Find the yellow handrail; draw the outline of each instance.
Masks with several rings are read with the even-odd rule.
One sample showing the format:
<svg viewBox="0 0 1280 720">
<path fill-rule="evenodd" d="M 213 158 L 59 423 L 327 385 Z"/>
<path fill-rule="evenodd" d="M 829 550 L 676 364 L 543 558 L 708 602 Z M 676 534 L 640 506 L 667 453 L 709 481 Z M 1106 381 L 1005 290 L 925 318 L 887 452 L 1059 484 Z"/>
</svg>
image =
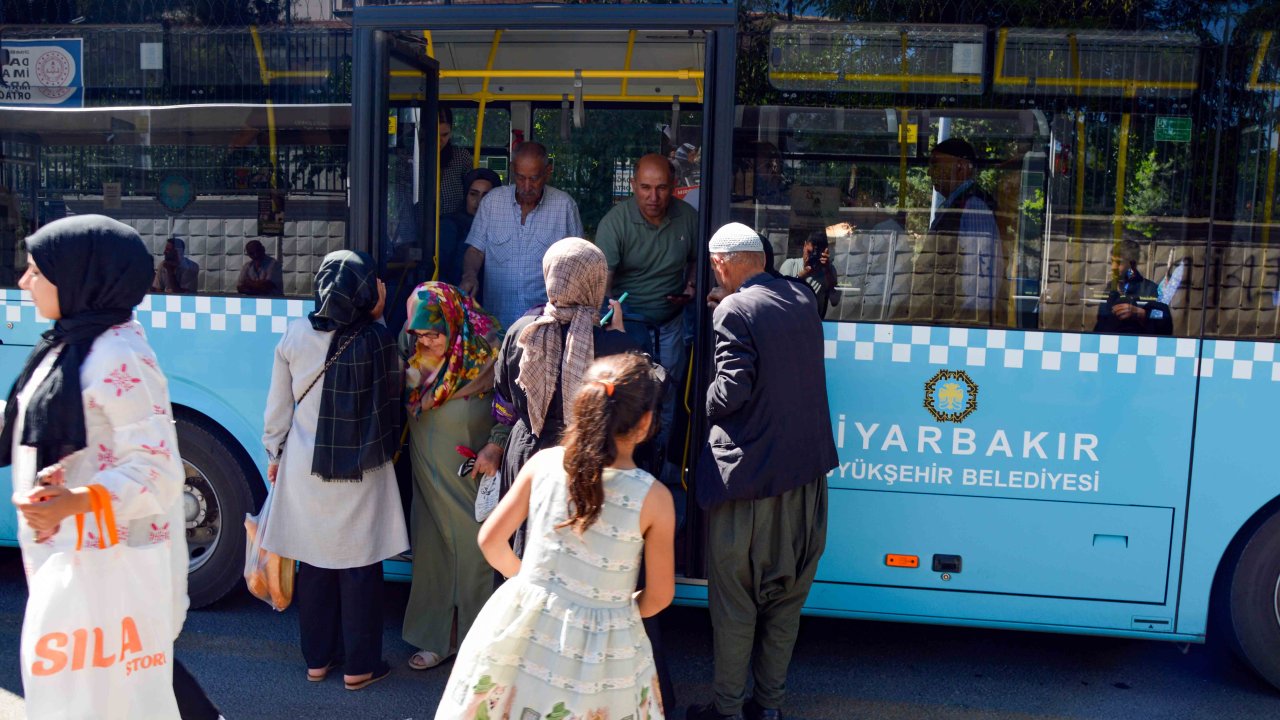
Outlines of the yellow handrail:
<svg viewBox="0 0 1280 720">
<path fill-rule="evenodd" d="M 542 70 L 441 70 L 439 74 L 442 79 L 459 78 L 504 79 L 575 79 L 579 77 L 586 79 L 663 79 L 700 80 L 704 78 L 704 71 L 685 68 L 674 70 Z M 423 72 L 415 70 L 392 70 L 391 77 L 423 77 Z"/>
<path fill-rule="evenodd" d="M 1258 77 L 1274 34 L 1271 30 L 1261 33 L 1261 41 L 1255 56 L 1246 88 L 1250 90 L 1275 91 L 1280 89 L 1280 83 L 1258 83 Z"/>
<path fill-rule="evenodd" d="M 563 94 L 494 94 L 470 93 L 472 94 L 440 94 L 439 99 L 443 101 L 458 102 L 478 102 L 482 99 L 489 101 L 516 102 L 560 102 L 563 98 Z M 583 96 L 584 102 L 621 103 L 655 103 L 670 104 L 673 96 L 631 95 L 596 95 L 588 94 Z M 388 98 L 395 101 L 404 101 L 425 100 L 425 95 L 420 93 L 391 93 Z M 699 94 L 690 96 L 676 96 L 684 102 L 703 103 L 703 96 Z"/>
<path fill-rule="evenodd" d="M 637 33 L 634 29 L 628 32 L 628 41 L 624 61 L 624 71 L 630 71 L 632 62 L 635 42 Z M 628 91 L 629 78 L 622 78 L 621 93 L 625 95 Z"/>
<path fill-rule="evenodd" d="M 271 187 L 274 191 L 278 186 L 278 179 L 277 134 L 273 102 L 269 96 L 266 103 L 270 160 L 272 167 L 270 182 Z M 265 88 L 269 87 L 273 72 L 267 67 L 264 49 L 257 26 L 250 26 L 250 33 L 253 41 L 259 67 L 260 77 Z"/>
<path fill-rule="evenodd" d="M 911 84 L 916 83 L 943 83 L 964 85 L 982 82 L 982 75 L 973 74 L 937 75 L 891 74 L 851 74 L 828 72 L 787 72 L 770 72 L 770 79 L 789 80 L 877 82 Z"/>
<path fill-rule="evenodd" d="M 482 144 L 482 130 L 484 123 L 486 108 L 490 96 L 489 89 L 490 77 L 485 77 L 482 84 L 481 93 L 482 97 L 479 101 L 478 107 L 476 139 L 473 152 L 473 167 L 479 166 Z M 494 31 L 486 66 L 486 72 L 490 72 L 495 61 L 503 32 L 500 28 Z"/>
<path fill-rule="evenodd" d="M 1036 77 L 1033 84 L 1038 87 L 1073 87 L 1078 95 L 1085 88 L 1123 89 L 1128 93 L 1134 93 L 1141 89 L 1161 89 L 1194 90 L 1198 88 L 1198 81 L 1167 81 L 1124 79 L 1089 79 L 1080 77 L 1077 40 L 1075 34 L 1068 34 L 1068 42 L 1072 57 L 1073 78 Z M 1032 84 L 1031 78 L 1024 76 L 1005 76 L 1003 70 L 1009 29 L 1003 28 L 998 31 L 996 55 L 993 76 L 993 86 L 1028 86 Z"/>
</svg>

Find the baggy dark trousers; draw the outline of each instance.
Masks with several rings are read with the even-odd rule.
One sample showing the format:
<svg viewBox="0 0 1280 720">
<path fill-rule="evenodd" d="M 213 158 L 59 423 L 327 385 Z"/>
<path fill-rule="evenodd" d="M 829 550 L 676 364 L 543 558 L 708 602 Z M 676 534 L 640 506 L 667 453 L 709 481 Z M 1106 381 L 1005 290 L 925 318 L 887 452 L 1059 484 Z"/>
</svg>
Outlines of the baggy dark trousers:
<svg viewBox="0 0 1280 720">
<path fill-rule="evenodd" d="M 308 668 L 317 669 L 340 663 L 345 675 L 360 675 L 378 671 L 382 661 L 383 614 L 383 575 L 381 562 L 357 568 L 339 569 L 325 569 L 299 562 L 295 594 L 299 615 L 302 653 Z"/>
<path fill-rule="evenodd" d="M 825 477 L 768 499 L 727 501 L 709 509 L 709 608 L 713 629 L 714 663 L 713 688 L 717 712 L 728 715 L 739 712 L 746 700 L 748 668 L 753 673 L 755 702 L 763 708 L 781 708 L 786 689 L 786 677 L 798 631 L 801 611 L 814 580 L 819 560 L 825 548 L 827 520 L 827 483 Z"/>
</svg>

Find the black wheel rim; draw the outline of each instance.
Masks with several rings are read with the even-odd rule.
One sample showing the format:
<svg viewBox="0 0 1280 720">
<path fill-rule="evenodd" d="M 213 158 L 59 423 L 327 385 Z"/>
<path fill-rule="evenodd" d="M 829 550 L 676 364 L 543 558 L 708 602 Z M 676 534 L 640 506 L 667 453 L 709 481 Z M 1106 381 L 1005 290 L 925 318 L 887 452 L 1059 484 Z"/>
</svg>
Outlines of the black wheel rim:
<svg viewBox="0 0 1280 720">
<path fill-rule="evenodd" d="M 194 572 L 205 564 L 213 555 L 220 541 L 223 527 L 220 502 L 214 485 L 199 468 L 184 460 L 185 478 L 183 499 L 189 560 L 188 572 Z"/>
</svg>

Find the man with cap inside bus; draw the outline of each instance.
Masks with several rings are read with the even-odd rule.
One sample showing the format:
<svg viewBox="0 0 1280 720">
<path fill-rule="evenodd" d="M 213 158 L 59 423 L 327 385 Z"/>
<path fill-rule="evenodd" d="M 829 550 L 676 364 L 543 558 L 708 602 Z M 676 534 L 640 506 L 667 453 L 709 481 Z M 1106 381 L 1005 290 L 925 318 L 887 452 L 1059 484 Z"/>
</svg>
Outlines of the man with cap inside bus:
<svg viewBox="0 0 1280 720">
<path fill-rule="evenodd" d="M 757 232 L 737 222 L 720 228 L 708 243 L 716 279 L 727 292 L 713 313 L 715 369 L 705 400 L 711 431 L 698 463 L 696 498 L 708 517 L 708 587 L 714 651 L 713 702 L 688 709 L 688 720 L 779 720 L 786 678 L 802 611 L 826 542 L 827 506 L 826 473 L 838 465 L 826 392 L 823 333 L 814 295 L 806 285 L 766 273 L 764 244 Z M 745 697 L 749 669 L 755 680 L 753 698 Z"/>
</svg>

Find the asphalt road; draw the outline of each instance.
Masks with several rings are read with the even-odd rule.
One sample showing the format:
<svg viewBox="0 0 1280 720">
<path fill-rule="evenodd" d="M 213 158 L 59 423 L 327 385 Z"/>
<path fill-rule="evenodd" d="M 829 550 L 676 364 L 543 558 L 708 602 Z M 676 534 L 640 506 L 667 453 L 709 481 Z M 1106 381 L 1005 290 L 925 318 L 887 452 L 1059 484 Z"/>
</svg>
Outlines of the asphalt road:
<svg viewBox="0 0 1280 720">
<path fill-rule="evenodd" d="M 804 621 L 791 671 L 788 717 L 798 720 L 973 718 L 1008 720 L 1027 718 L 1162 718 L 1280 718 L 1280 693 L 1258 680 L 1218 646 L 1192 646 L 1185 655 L 1179 646 L 1167 643 L 815 618 Z M 360 692 L 345 691 L 337 674 L 321 684 L 307 682 L 297 646 L 296 614 L 277 614 L 242 590 L 189 617 L 176 652 L 231 720 L 254 718 L 369 718 L 395 720 L 432 718 L 449 666 L 417 673 L 404 665 L 412 649 L 399 639 L 399 623 L 407 595 L 407 585 L 387 586 L 385 652 L 395 669 L 389 678 Z M 708 697 L 711 670 L 709 622 L 705 610 L 675 607 L 663 622 L 680 708 L 672 717 L 683 720 L 685 705 Z M 6 660 L 0 663 L 0 718 L 22 718 L 21 684 L 17 654 L 25 591 L 18 551 L 0 548 L 0 640 Z"/>
</svg>

